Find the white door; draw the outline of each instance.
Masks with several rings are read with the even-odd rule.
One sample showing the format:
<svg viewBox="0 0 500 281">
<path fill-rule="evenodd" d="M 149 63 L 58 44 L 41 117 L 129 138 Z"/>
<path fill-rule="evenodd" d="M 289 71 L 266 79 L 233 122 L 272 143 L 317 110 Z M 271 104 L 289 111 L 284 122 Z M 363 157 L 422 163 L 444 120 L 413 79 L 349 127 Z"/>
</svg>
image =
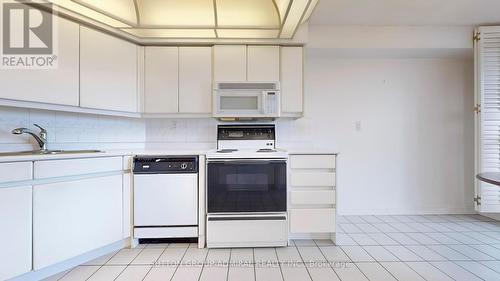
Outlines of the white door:
<svg viewBox="0 0 500 281">
<path fill-rule="evenodd" d="M 274 82 L 279 81 L 280 67 L 280 46 L 248 46 L 247 53 L 247 71 L 248 69 L 247 78 L 248 81 L 259 82 Z"/>
<path fill-rule="evenodd" d="M 2 86 L 0 93 L 0 98 L 54 104 L 77 106 L 79 105 L 79 25 L 75 23 L 62 18 L 57 18 L 57 39 L 53 41 L 58 44 L 57 53 L 57 67 L 53 69 L 28 69 L 24 70 L 16 69 L 0 69 L 0 83 Z"/>
<path fill-rule="evenodd" d="M 475 167 L 476 173 L 487 172 L 500 172 L 500 27 L 481 27 L 476 31 L 479 32 L 480 40 L 475 43 L 475 62 L 476 66 L 475 77 L 475 95 L 476 101 L 475 134 L 476 152 Z M 500 187 L 481 182 L 476 179 L 475 186 L 475 207 L 477 211 L 488 213 L 500 213 Z"/>
<path fill-rule="evenodd" d="M 128 112 L 138 112 L 137 72 L 138 66 L 138 47 L 134 44 L 83 26 L 80 29 L 80 107 Z"/>
<path fill-rule="evenodd" d="M 0 280 L 5 280 L 29 272 L 32 267 L 32 186 L 22 186 L 20 187 L 0 188 L 0 241 L 2 241 L 2 248 L 0 251 Z"/>
<path fill-rule="evenodd" d="M 198 178 L 197 174 L 161 174 L 149 175 L 134 175 L 134 226 L 160 226 L 197 225 L 198 195 Z"/>
<path fill-rule="evenodd" d="M 212 105 L 212 47 L 179 47 L 179 113 L 211 113 Z"/>
<path fill-rule="evenodd" d="M 242 82 L 247 80 L 247 47 L 244 45 L 216 45 L 213 47 L 214 53 L 214 82 Z"/>
<path fill-rule="evenodd" d="M 179 109 L 178 104 L 178 84 L 179 80 L 178 71 L 178 57 L 179 47 L 145 47 L 145 71 L 144 75 L 145 79 L 145 85 L 144 108 L 146 113 L 177 113 Z"/>
</svg>

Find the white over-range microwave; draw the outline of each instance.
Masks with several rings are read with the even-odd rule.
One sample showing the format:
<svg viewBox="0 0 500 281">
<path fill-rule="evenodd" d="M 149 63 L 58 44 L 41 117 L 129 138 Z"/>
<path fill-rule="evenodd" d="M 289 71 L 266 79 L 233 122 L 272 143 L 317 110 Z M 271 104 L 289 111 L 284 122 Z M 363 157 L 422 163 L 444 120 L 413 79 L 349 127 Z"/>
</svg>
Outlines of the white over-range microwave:
<svg viewBox="0 0 500 281">
<path fill-rule="evenodd" d="M 279 117 L 280 113 L 280 86 L 279 82 L 217 82 L 215 86 L 213 97 L 213 117 L 220 118 L 272 118 Z"/>
</svg>

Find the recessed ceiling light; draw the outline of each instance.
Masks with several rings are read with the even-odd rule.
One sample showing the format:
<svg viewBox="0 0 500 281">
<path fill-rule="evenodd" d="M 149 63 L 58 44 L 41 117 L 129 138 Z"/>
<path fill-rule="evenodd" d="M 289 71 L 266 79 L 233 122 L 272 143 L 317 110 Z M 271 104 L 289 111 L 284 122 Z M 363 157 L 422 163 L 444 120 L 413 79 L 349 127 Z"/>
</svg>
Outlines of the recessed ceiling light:
<svg viewBox="0 0 500 281">
<path fill-rule="evenodd" d="M 156 38 L 160 39 L 183 38 L 211 39 L 216 38 L 245 39 L 249 38 L 256 39 L 291 39 L 301 22 L 307 20 L 318 0 L 48 0 L 54 4 L 84 17 L 123 31 L 140 38 Z"/>
</svg>

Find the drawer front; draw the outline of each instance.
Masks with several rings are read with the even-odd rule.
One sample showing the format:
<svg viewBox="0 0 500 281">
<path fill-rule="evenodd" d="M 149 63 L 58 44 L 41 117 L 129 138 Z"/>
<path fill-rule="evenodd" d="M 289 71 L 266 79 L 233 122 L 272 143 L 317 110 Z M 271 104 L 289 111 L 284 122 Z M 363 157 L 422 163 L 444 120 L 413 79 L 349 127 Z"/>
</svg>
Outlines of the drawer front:
<svg viewBox="0 0 500 281">
<path fill-rule="evenodd" d="M 291 185 L 297 187 L 304 187 L 308 186 L 321 187 L 329 186 L 334 187 L 335 185 L 335 173 L 312 172 L 304 173 L 292 172 L 291 177 Z"/>
<path fill-rule="evenodd" d="M 209 221 L 207 223 L 207 243 L 208 247 L 233 247 L 241 245 L 245 247 L 249 245 L 256 246 L 269 246 L 279 244 L 286 245 L 287 237 L 287 226 L 285 220 L 264 220 L 248 221 L 244 220 L 224 221 Z"/>
<path fill-rule="evenodd" d="M 32 180 L 32 162 L 16 162 L 12 163 L 0 163 L 0 183 L 5 182 L 10 182 L 21 181 Z"/>
<path fill-rule="evenodd" d="M 290 168 L 295 169 L 335 169 L 335 155 L 290 155 L 291 164 Z"/>
<path fill-rule="evenodd" d="M 105 158 L 94 158 L 74 159 L 62 160 L 40 161 L 35 162 L 34 171 L 35 179 L 39 179 L 57 177 L 61 177 L 99 173 L 103 172 L 120 171 L 123 169 L 122 162 L 122 157 L 107 157 Z"/>
<path fill-rule="evenodd" d="M 332 209 L 290 209 L 290 231 L 293 233 L 318 233 L 335 232 L 335 209 L 331 208 Z"/>
<path fill-rule="evenodd" d="M 331 204 L 331 205 L 335 204 L 335 190 L 329 190 L 327 191 L 291 191 L 291 204 L 296 205 L 320 205 Z"/>
</svg>

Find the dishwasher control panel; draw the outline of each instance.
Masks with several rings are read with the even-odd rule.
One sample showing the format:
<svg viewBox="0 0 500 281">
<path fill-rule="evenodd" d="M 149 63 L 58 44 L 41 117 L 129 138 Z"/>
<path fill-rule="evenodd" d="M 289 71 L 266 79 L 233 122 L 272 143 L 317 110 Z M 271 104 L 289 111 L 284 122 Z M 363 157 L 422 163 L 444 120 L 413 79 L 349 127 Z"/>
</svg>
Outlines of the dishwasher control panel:
<svg viewBox="0 0 500 281">
<path fill-rule="evenodd" d="M 133 170 L 134 174 L 165 174 L 188 173 L 198 173 L 198 156 L 135 156 L 133 162 Z"/>
</svg>

